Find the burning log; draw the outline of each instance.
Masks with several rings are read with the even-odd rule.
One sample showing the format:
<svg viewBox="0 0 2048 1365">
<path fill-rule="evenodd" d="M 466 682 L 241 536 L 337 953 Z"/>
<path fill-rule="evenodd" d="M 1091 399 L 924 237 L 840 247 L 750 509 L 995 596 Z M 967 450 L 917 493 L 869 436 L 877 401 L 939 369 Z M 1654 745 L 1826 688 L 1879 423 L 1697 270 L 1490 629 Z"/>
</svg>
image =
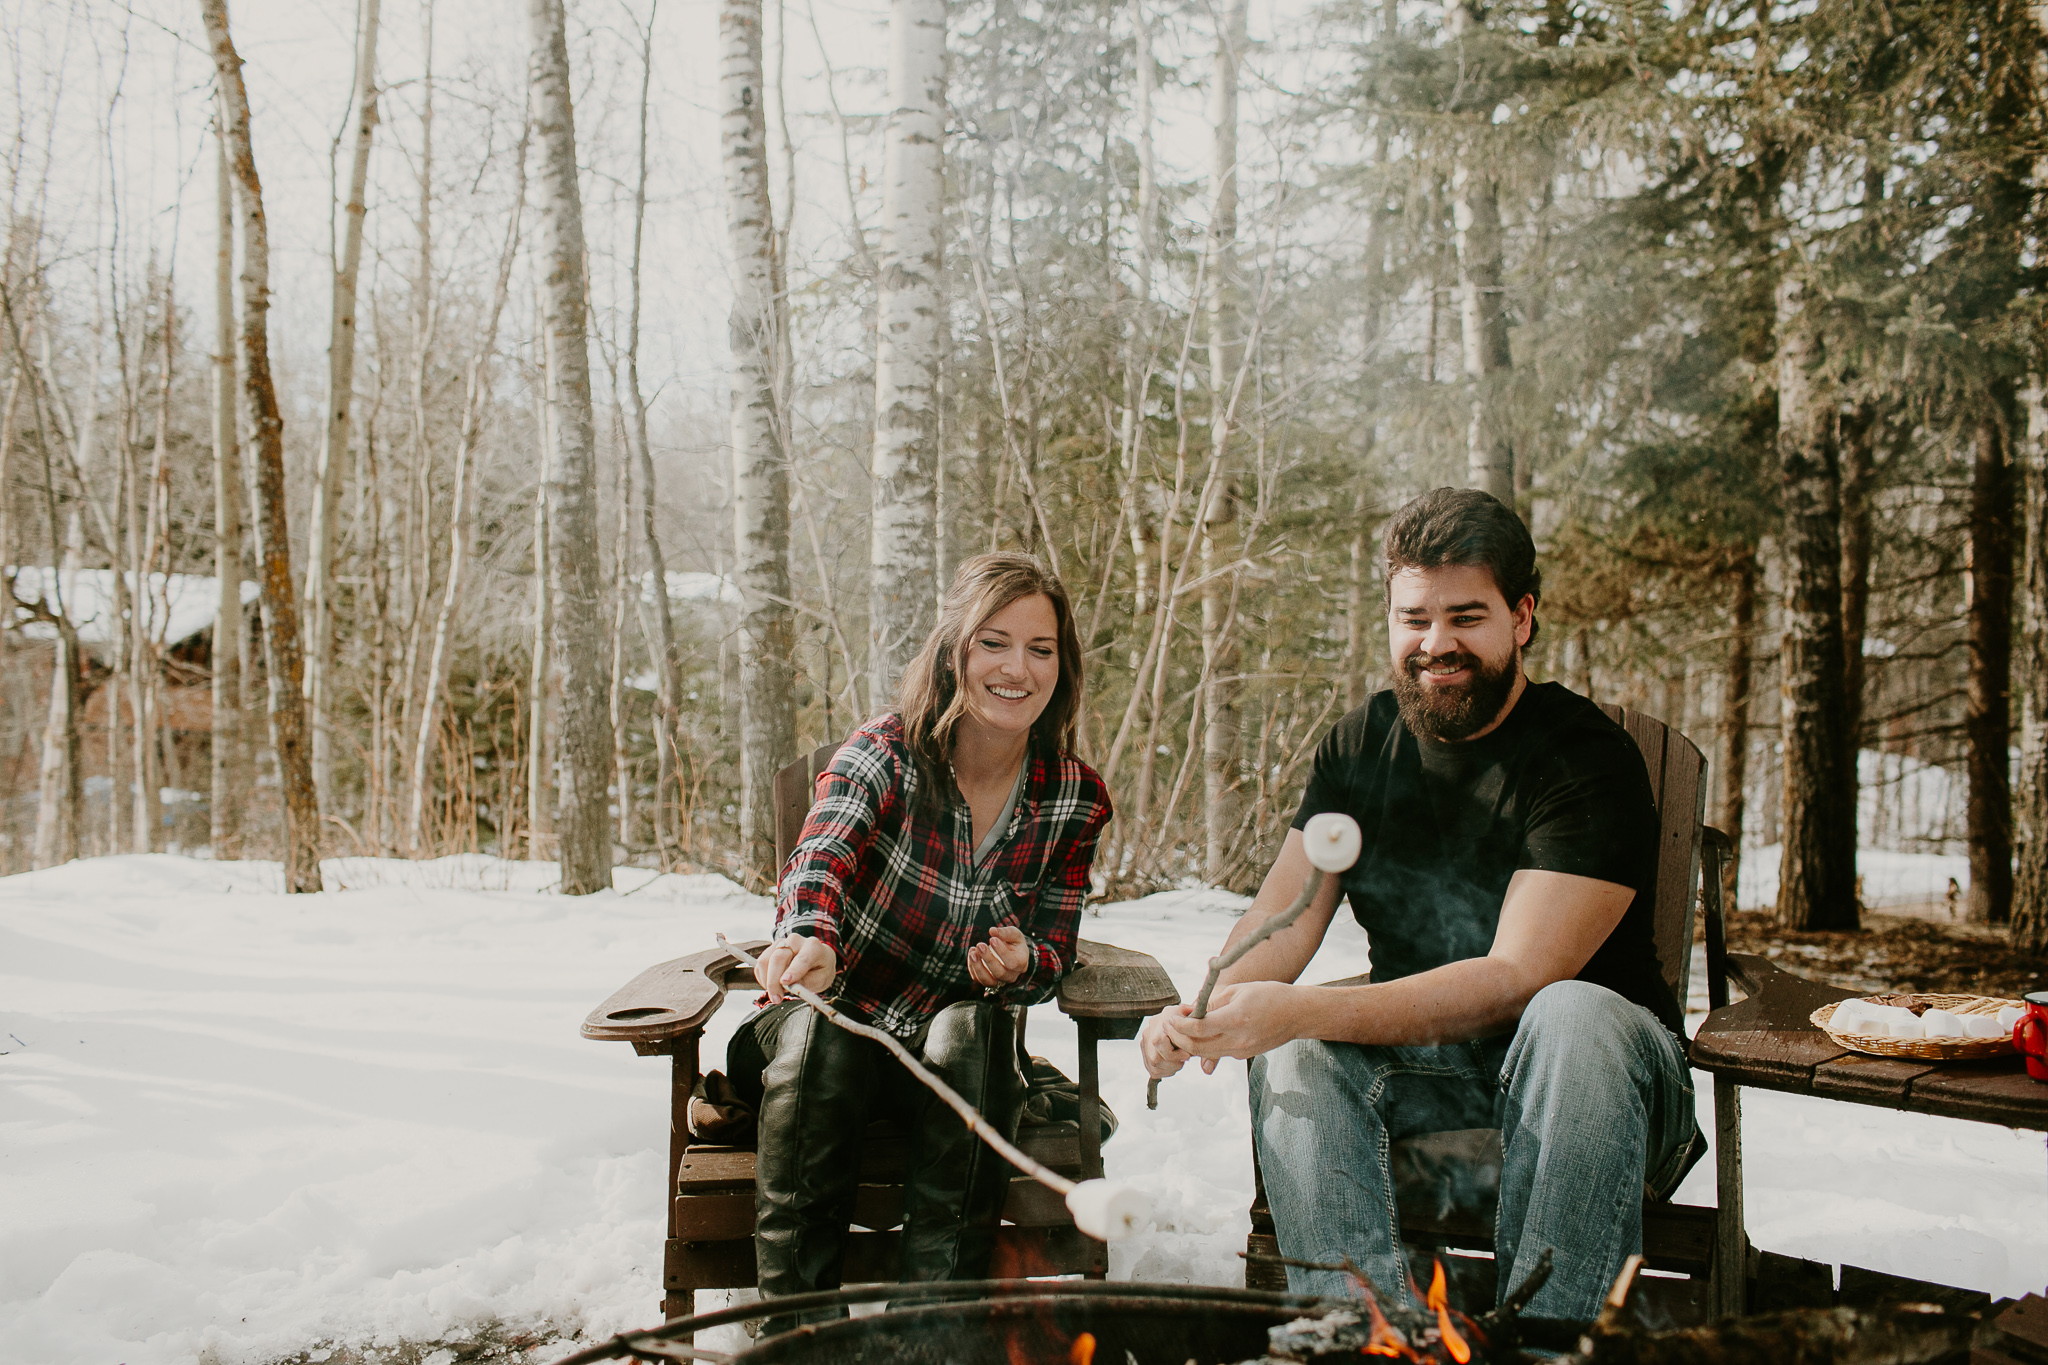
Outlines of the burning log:
<svg viewBox="0 0 2048 1365">
<path fill-rule="evenodd" d="M 1395 1304 L 1382 1308 L 1382 1294 L 1367 1275 L 1349 1258 L 1334 1264 L 1306 1262 L 1284 1257 L 1255 1257 L 1299 1268 L 1344 1272 L 1354 1280 L 1362 1309 L 1335 1308 L 1270 1329 L 1266 1361 L 1312 1362 L 1323 1365 L 1391 1359 L 1413 1362 L 1445 1362 L 1466 1365 L 1475 1358 L 1475 1343 L 1483 1347 L 1503 1321 L 1511 1321 L 1551 1274 L 1551 1258 L 1547 1250 L 1533 1271 L 1494 1315 L 1475 1321 L 1449 1307 L 1444 1263 L 1437 1258 L 1422 1311 Z M 1517 1353 L 1496 1359 L 1522 1359 Z"/>
<path fill-rule="evenodd" d="M 1696 1328 L 1668 1332 L 1648 1333 L 1596 1323 L 1589 1331 L 1576 1358 L 1594 1365 L 1939 1365 L 1966 1360 L 1976 1323 L 1970 1318 L 1949 1315 L 1929 1305 L 1900 1305 L 1873 1312 L 1845 1308 L 1801 1310 L 1752 1318 L 1735 1318 Z"/>
<path fill-rule="evenodd" d="M 1846 1308 L 1798 1310 L 1746 1318 L 1732 1318 L 1695 1328 L 1650 1333 L 1628 1326 L 1623 1313 L 1643 1258 L 1631 1255 L 1608 1295 L 1601 1313 L 1580 1341 L 1578 1353 L 1565 1359 L 1596 1365 L 1938 1365 L 1965 1360 L 1977 1322 L 1925 1304 L 1898 1305 L 1872 1312 Z"/>
<path fill-rule="evenodd" d="M 1287 1265 L 1348 1272 L 1358 1285 L 1360 1303 L 1298 1319 L 1270 1329 L 1267 1355 L 1244 1365 L 1368 1365 L 1389 1359 L 1411 1362 L 1496 1365 L 1533 1360 L 1532 1348 L 1567 1365 L 1957 1365 L 1968 1359 L 1977 1320 L 1919 1303 L 1875 1310 L 1811 1309 L 1723 1321 L 1685 1330 L 1651 1332 L 1628 1323 L 1625 1310 L 1642 1258 L 1630 1257 L 1595 1323 L 1574 1325 L 1519 1316 L 1551 1274 L 1549 1253 L 1495 1311 L 1472 1320 L 1448 1307 L 1442 1262 L 1437 1262 L 1423 1311 L 1382 1305 L 1383 1297 L 1353 1262 L 1324 1264 L 1269 1258 Z M 1571 1345 L 1576 1337 L 1576 1352 L 1552 1357 L 1551 1352 Z"/>
</svg>

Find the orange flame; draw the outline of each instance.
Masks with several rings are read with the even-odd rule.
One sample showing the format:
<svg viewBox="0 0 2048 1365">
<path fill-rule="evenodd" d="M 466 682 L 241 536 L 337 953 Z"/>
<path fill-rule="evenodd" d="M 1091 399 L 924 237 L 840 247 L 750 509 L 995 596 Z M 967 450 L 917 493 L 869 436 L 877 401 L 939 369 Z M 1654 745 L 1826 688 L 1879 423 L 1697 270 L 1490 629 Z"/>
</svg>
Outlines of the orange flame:
<svg viewBox="0 0 2048 1365">
<path fill-rule="evenodd" d="M 1441 1338 L 1452 1359 L 1460 1365 L 1464 1365 L 1471 1359 L 1471 1349 L 1453 1325 L 1448 1308 L 1445 1270 L 1439 1258 L 1435 1263 L 1433 1278 L 1426 1297 L 1426 1305 L 1436 1313 Z"/>
<path fill-rule="evenodd" d="M 1370 1290 L 1363 1290 L 1363 1296 L 1370 1312 L 1370 1336 L 1364 1354 L 1401 1358 L 1412 1360 L 1420 1359 L 1408 1347 L 1403 1335 L 1389 1323 Z"/>
<path fill-rule="evenodd" d="M 1083 1332 L 1072 1343 L 1069 1354 L 1069 1365 L 1092 1365 L 1097 1342 L 1092 1333 Z"/>
</svg>

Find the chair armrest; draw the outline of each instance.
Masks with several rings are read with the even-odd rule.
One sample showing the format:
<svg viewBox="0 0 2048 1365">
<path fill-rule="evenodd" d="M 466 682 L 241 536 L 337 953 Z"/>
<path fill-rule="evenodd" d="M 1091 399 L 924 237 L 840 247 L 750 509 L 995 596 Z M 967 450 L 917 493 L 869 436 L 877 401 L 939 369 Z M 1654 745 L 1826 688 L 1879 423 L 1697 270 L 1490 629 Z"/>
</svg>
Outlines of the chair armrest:
<svg viewBox="0 0 2048 1365">
<path fill-rule="evenodd" d="M 1070 1017 L 1096 1019 L 1136 1019 L 1155 1014 L 1181 1000 L 1170 978 L 1151 955 L 1081 939 L 1077 946 L 1077 965 L 1061 981 L 1057 998 L 1059 1009 Z"/>
<path fill-rule="evenodd" d="M 748 989 L 753 983 L 751 975 L 733 955 L 714 947 L 648 968 L 598 1006 L 583 1022 L 580 1033 L 587 1039 L 630 1042 L 640 1045 L 664 1042 L 697 1032 L 717 1011 L 727 990 Z M 737 945 L 752 954 L 767 946 L 763 940 Z"/>
</svg>

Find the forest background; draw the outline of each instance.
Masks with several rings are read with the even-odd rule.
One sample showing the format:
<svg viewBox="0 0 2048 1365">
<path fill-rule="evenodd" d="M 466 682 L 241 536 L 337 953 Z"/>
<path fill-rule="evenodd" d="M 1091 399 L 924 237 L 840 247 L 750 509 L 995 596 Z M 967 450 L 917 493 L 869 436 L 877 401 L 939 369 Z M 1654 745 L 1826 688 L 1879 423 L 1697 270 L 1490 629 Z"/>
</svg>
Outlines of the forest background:
<svg viewBox="0 0 2048 1365">
<path fill-rule="evenodd" d="M 359 0 L 356 6 L 13 2 L 5 6 L 7 211 L 0 386 L 0 873 L 118 850 L 280 857 L 295 888 L 317 890 L 323 852 L 558 858 L 564 892 L 605 886 L 619 861 L 768 878 L 773 770 L 882 709 L 955 564 L 986 548 L 1043 555 L 1073 592 L 1090 672 L 1081 743 L 1119 807 L 1097 867 L 1104 894 L 1258 879 L 1322 732 L 1387 672 L 1375 535 L 1392 508 L 1430 486 L 1470 483 L 1513 503 L 1539 539 L 1546 586 L 1529 671 L 1682 728 L 1712 761 L 1708 817 L 1745 849 L 1780 849 L 1779 914 L 1797 928 L 1855 927 L 1863 845 L 1970 855 L 1967 913 L 2048 954 L 2048 483 L 2040 249 L 2047 150 L 2042 14 L 2014 0 L 1676 4 L 978 0 L 576 0 Z"/>
</svg>

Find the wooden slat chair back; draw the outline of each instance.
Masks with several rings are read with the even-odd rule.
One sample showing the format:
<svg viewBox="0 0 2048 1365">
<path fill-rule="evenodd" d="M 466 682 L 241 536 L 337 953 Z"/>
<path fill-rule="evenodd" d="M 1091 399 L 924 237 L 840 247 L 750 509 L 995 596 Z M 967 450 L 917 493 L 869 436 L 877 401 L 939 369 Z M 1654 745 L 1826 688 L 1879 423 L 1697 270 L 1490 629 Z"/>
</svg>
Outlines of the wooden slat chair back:
<svg viewBox="0 0 2048 1365">
<path fill-rule="evenodd" d="M 1700 750 L 1678 731 L 1647 715 L 1605 704 L 1601 709 L 1625 728 L 1643 753 L 1660 818 L 1658 877 L 1655 892 L 1654 933 L 1660 969 L 1683 1010 L 1689 989 L 1696 906 L 1702 894 L 1709 901 L 1711 926 L 1718 930 L 1721 891 L 1720 850 L 1727 842 L 1704 824 L 1707 762 Z M 1500 1159 L 1498 1131 L 1486 1129 L 1427 1135 L 1395 1142 L 1391 1152 L 1404 1238 L 1411 1246 L 1491 1252 Z M 1645 1202 L 1644 1252 L 1650 1268 L 1687 1274 L 1704 1281 L 1714 1267 L 1715 1209 Z M 1255 1192 L 1248 1252 L 1276 1254 L 1277 1241 L 1254 1151 Z M 1246 1285 L 1255 1288 L 1285 1288 L 1285 1271 L 1272 1262 L 1247 1260 Z M 1718 958 L 1721 946 L 1715 933 L 1709 941 L 1709 956 Z M 1708 852 L 1708 877 L 1701 878 L 1703 844 Z M 1330 985 L 1362 985 L 1368 978 L 1355 977 Z"/>
<path fill-rule="evenodd" d="M 840 745 L 834 743 L 821 746 L 779 770 L 774 777 L 773 795 L 775 846 L 775 866 L 764 870 L 766 883 L 774 884 L 795 848 L 813 800 L 817 777 L 828 768 Z"/>
<path fill-rule="evenodd" d="M 715 947 L 650 968 L 592 1011 L 581 1028 L 585 1038 L 631 1042 L 639 1054 L 671 1056 L 671 1124 L 662 1310 L 665 1319 L 692 1313 L 694 1290 L 754 1287 L 755 1151 L 750 1147 L 694 1144 L 686 1128 L 689 1099 L 699 1079 L 701 1031 L 730 991 L 755 992 L 750 972 L 731 955 Z M 1144 1018 L 1179 1001 L 1170 979 L 1151 956 L 1082 939 L 1076 968 L 1061 983 L 1057 1006 L 1076 1022 L 1080 1045 L 1077 1118 L 1021 1128 L 1017 1144 L 1034 1158 L 1073 1179 L 1101 1176 L 1097 1042 L 1135 1037 Z M 1106 1274 L 1106 1248 L 1077 1231 L 1062 1199 L 1020 1175 L 1010 1183 L 992 1273 L 1001 1276 L 1081 1273 L 1097 1279 Z M 906 1133 L 890 1124 L 875 1124 L 863 1145 L 859 1188 L 843 1271 L 847 1284 L 894 1280 L 909 1142 Z M 817 780 L 840 746 L 825 745 L 779 770 L 774 779 L 777 875 L 797 843 Z M 752 954 L 766 944 L 737 945 Z"/>
</svg>

